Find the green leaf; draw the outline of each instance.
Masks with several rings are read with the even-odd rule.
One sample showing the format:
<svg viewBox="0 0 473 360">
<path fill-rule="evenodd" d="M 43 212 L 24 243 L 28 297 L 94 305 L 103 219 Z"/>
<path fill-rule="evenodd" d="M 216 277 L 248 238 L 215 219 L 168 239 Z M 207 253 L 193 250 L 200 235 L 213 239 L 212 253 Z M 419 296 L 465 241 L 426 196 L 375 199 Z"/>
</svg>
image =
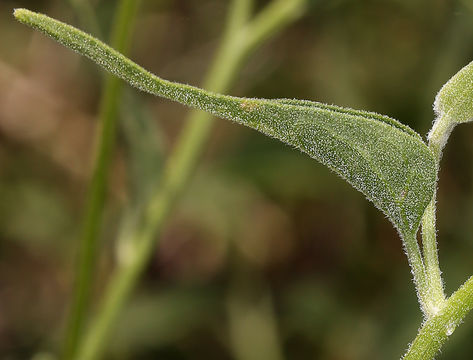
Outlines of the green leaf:
<svg viewBox="0 0 473 360">
<path fill-rule="evenodd" d="M 360 191 L 386 214 L 403 236 L 411 237 L 416 233 L 422 216 L 433 195 L 436 179 L 436 164 L 431 152 L 417 133 L 394 119 L 374 113 L 343 108 L 314 102 L 284 99 L 274 100 L 240 98 L 211 93 L 195 87 L 171 82 L 158 78 L 97 39 L 64 23 L 24 9 L 17 9 L 14 15 L 19 21 L 45 33 L 64 45 L 86 56 L 111 72 L 143 91 L 179 102 L 211 113 L 218 117 L 231 120 L 257 130 L 267 135 L 278 139 L 300 150 L 329 167 Z"/>
<path fill-rule="evenodd" d="M 473 62 L 471 62 L 463 68 L 452 77 L 439 91 L 435 99 L 434 106 L 434 110 L 437 116 L 433 126 L 428 135 L 430 147 L 435 155 L 438 162 L 441 157 L 442 151 L 454 127 L 460 123 L 464 123 L 473 120 Z"/>
<path fill-rule="evenodd" d="M 473 62 L 470 62 L 452 77 L 441 89 L 437 95 L 434 104 L 434 109 L 439 118 L 444 117 L 448 118 L 451 122 L 460 123 L 468 122 L 473 120 Z"/>
</svg>

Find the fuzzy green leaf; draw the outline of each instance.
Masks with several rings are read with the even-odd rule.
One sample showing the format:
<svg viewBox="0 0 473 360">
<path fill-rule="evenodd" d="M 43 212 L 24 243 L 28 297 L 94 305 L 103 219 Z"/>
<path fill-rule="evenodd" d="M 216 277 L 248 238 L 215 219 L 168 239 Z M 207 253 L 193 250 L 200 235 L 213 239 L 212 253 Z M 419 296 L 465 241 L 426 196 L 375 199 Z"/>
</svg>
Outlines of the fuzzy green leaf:
<svg viewBox="0 0 473 360">
<path fill-rule="evenodd" d="M 240 98 L 214 94 L 192 86 L 170 82 L 155 76 L 100 41 L 73 27 L 43 15 L 23 9 L 16 9 L 15 16 L 19 21 L 45 33 L 64 45 L 86 56 L 111 72 L 143 91 L 179 102 L 211 113 L 218 117 L 231 120 L 250 127 L 295 147 L 329 167 L 360 191 L 389 217 L 401 234 L 411 236 L 416 233 L 422 216 L 433 195 L 436 178 L 436 164 L 431 152 L 417 133 L 394 119 L 374 113 L 349 109 L 308 101 L 280 99 L 276 100 Z"/>
<path fill-rule="evenodd" d="M 434 104 L 434 109 L 438 117 L 446 117 L 451 121 L 457 123 L 463 123 L 473 120 L 473 62 L 470 62 L 452 77 L 441 89 L 437 95 Z"/>
<path fill-rule="evenodd" d="M 453 129 L 457 124 L 468 122 L 473 120 L 473 87 L 473 62 L 471 62 L 458 72 L 441 88 L 436 97 L 434 104 L 434 110 L 437 116 L 433 126 L 428 136 L 430 147 L 433 151 L 437 160 L 440 160 L 443 149 Z"/>
</svg>

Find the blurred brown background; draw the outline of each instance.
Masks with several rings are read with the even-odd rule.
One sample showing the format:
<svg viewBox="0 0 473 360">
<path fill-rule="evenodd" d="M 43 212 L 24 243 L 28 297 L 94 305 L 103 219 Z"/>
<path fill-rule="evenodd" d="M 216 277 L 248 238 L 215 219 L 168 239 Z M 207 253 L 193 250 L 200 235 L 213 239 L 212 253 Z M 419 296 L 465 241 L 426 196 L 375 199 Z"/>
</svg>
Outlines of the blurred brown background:
<svg viewBox="0 0 473 360">
<path fill-rule="evenodd" d="M 199 167 L 169 221 L 154 256 L 131 302 L 123 313 L 109 347 L 108 359 L 246 359 L 245 348 L 265 343 L 259 337 L 272 339 L 275 349 L 261 349 L 261 360 L 274 350 L 274 359 L 398 359 L 415 335 L 421 319 L 406 258 L 394 228 L 364 197 L 320 164 L 281 143 L 225 121 L 218 121 Z M 102 73 L 96 66 L 13 20 L 13 7 L 28 7 L 83 28 L 68 0 L 16 1 L 0 0 L 0 359 L 28 359 L 38 352 L 55 352 L 60 344 L 71 288 L 79 227 L 89 175 Z M 241 96 L 309 99 L 378 112 L 397 118 L 425 136 L 433 121 L 432 102 L 437 91 L 455 72 L 473 59 L 473 0 L 312 0 L 304 16 L 251 56 L 230 93 Z M 120 135 L 111 178 L 95 296 L 99 297 L 115 260 L 115 235 L 123 229 L 122 220 L 135 205 L 128 194 L 135 189 L 147 189 L 157 178 L 183 124 L 187 108 L 127 89 L 120 114 Z M 221 35 L 228 2 L 220 0 L 143 0 L 135 27 L 131 58 L 163 78 L 199 85 Z M 438 204 L 440 261 L 449 294 L 473 273 L 473 126 L 464 124 L 455 130 L 442 161 Z M 468 318 L 446 345 L 439 359 L 472 359 L 473 319 Z M 94 5 L 101 38 L 107 40 L 116 1 L 94 0 Z M 268 1 L 257 1 L 258 9 Z"/>
</svg>

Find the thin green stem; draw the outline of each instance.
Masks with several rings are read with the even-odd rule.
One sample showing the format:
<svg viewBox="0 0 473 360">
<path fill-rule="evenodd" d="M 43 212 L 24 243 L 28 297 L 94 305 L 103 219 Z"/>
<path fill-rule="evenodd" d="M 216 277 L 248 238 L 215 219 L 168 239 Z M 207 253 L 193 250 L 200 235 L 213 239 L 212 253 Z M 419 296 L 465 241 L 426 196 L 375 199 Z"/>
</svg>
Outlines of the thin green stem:
<svg viewBox="0 0 473 360">
<path fill-rule="evenodd" d="M 434 193 L 433 197 L 426 209 L 421 221 L 422 225 L 422 236 L 423 254 L 426 270 L 428 289 L 428 293 L 426 307 L 426 313 L 429 317 L 434 315 L 441 309 L 446 297 L 444 291 L 438 257 L 438 253 L 436 235 L 436 221 L 435 216 L 436 208 L 435 204 L 436 200 L 436 194 Z"/>
<path fill-rule="evenodd" d="M 156 235 L 161 229 L 167 216 L 171 210 L 197 162 L 199 156 L 212 128 L 213 120 L 211 116 L 199 111 L 193 111 L 167 164 L 160 187 L 151 198 L 142 220 L 129 241 L 136 246 L 134 254 L 126 259 L 112 276 L 110 283 L 106 290 L 103 301 L 97 312 L 97 316 L 82 344 L 77 359 L 84 360 L 98 359 L 103 351 L 109 334 L 118 315 L 131 293 L 133 288 L 151 255 L 156 241 Z M 204 85 L 207 89 L 217 92 L 222 92 L 226 90 L 234 78 L 237 70 L 248 53 L 250 44 L 245 39 L 246 32 L 241 31 L 239 26 L 228 26 L 219 51 Z M 252 38 L 251 47 L 254 48 L 263 41 L 268 33 L 274 33 L 288 23 L 282 19 L 295 19 L 294 13 L 300 14 L 301 0 L 286 0 L 300 5 L 291 11 L 279 12 L 273 15 L 282 18 L 278 21 L 272 20 L 266 31 L 261 33 L 261 38 Z M 229 21 L 238 24 L 241 20 L 236 20 L 237 16 L 243 20 L 244 8 L 252 2 L 248 0 L 233 0 L 232 7 Z"/>
<path fill-rule="evenodd" d="M 68 0 L 69 4 L 74 10 L 83 26 L 89 31 L 96 36 L 99 37 L 101 36 L 101 33 L 99 25 L 96 20 L 94 10 L 92 6 L 88 0 Z"/>
<path fill-rule="evenodd" d="M 414 341 L 403 358 L 405 360 L 428 360 L 433 359 L 442 346 L 473 307 L 473 276 L 450 297 L 446 299 L 439 265 L 436 235 L 435 215 L 436 211 L 436 192 L 426 209 L 422 219 L 422 232 L 423 254 L 426 267 L 428 287 L 426 319 Z M 438 166 L 442 155 L 442 151 L 455 124 L 447 115 L 437 119 L 428 135 L 429 147 L 434 155 Z"/>
<path fill-rule="evenodd" d="M 115 132 L 119 96 L 121 95 L 122 81 L 111 75 L 107 75 L 103 90 L 99 116 L 99 126 L 92 177 L 89 189 L 85 215 L 82 230 L 73 299 L 67 326 L 64 348 L 63 359 L 72 359 L 77 351 L 77 346 L 84 326 L 93 280 L 96 259 L 97 245 L 105 199 L 107 179 L 115 140 Z M 121 0 L 118 6 L 112 36 L 112 42 L 116 48 L 123 52 L 127 51 L 133 20 L 137 11 L 139 0 Z"/>
<path fill-rule="evenodd" d="M 458 325 L 463 321 L 466 316 L 473 308 L 473 277 L 470 277 L 444 304 L 436 315 L 425 321 L 418 334 L 402 360 L 429 360 L 433 359 L 442 346 Z"/>
<path fill-rule="evenodd" d="M 440 162 L 442 155 L 442 151 L 452 131 L 456 124 L 457 123 L 451 120 L 447 115 L 443 115 L 443 116 L 436 119 L 433 126 L 428 135 L 429 147 L 433 153 L 438 163 Z"/>
<path fill-rule="evenodd" d="M 245 25 L 248 21 L 251 15 L 253 8 L 254 4 L 254 0 L 241 0 L 237 1 L 232 1 L 230 5 L 229 14 L 230 14 L 226 22 L 226 26 L 224 34 L 224 38 L 233 36 L 238 33 L 241 27 Z M 222 44 L 225 42 L 222 40 Z"/>
<path fill-rule="evenodd" d="M 292 22 L 304 13 L 308 1 L 304 0 L 274 0 L 269 4 L 254 18 L 252 22 L 248 24 L 246 31 L 247 36 L 246 43 L 247 51 L 249 51 L 266 39 L 271 36 L 274 32 Z"/>
<path fill-rule="evenodd" d="M 405 248 L 406 253 L 413 276 L 414 282 L 417 292 L 418 299 L 421 306 L 423 312 L 426 313 L 426 307 L 428 292 L 428 283 L 427 283 L 425 267 L 417 240 L 415 234 L 409 234 L 402 237 Z"/>
<path fill-rule="evenodd" d="M 417 288 L 420 294 L 420 304 L 427 319 L 436 315 L 443 306 L 446 298 L 443 287 L 443 282 L 438 257 L 438 252 L 436 236 L 436 221 L 435 217 L 436 207 L 436 193 L 435 190 L 433 196 L 425 211 L 421 221 L 422 229 L 422 240 L 423 256 L 421 260 L 425 268 L 425 282 L 422 288 L 418 286 Z M 436 121 L 429 135 L 429 147 L 433 154 L 438 167 L 439 162 L 441 158 L 443 148 L 451 132 L 453 125 L 445 118 Z"/>
<path fill-rule="evenodd" d="M 421 221 L 422 227 L 422 237 L 423 255 L 426 271 L 427 289 L 426 300 L 424 304 L 425 312 L 427 318 L 433 316 L 442 308 L 446 298 L 439 264 L 436 234 L 436 192 L 434 192 L 432 199 L 425 211 Z M 435 121 L 434 125 L 428 136 L 429 143 L 429 147 L 434 155 L 437 165 L 437 170 L 442 156 L 442 151 L 454 126 L 448 117 L 441 117 Z"/>
</svg>

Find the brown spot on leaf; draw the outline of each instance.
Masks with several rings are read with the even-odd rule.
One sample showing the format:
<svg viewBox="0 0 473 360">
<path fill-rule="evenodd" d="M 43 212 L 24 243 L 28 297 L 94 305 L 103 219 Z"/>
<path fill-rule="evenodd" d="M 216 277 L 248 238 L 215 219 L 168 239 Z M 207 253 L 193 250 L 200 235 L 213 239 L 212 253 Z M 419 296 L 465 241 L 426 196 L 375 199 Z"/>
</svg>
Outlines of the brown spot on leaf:
<svg viewBox="0 0 473 360">
<path fill-rule="evenodd" d="M 248 100 L 246 100 L 242 102 L 241 105 L 240 105 L 243 110 L 250 112 L 254 111 L 259 106 L 256 102 Z"/>
</svg>

